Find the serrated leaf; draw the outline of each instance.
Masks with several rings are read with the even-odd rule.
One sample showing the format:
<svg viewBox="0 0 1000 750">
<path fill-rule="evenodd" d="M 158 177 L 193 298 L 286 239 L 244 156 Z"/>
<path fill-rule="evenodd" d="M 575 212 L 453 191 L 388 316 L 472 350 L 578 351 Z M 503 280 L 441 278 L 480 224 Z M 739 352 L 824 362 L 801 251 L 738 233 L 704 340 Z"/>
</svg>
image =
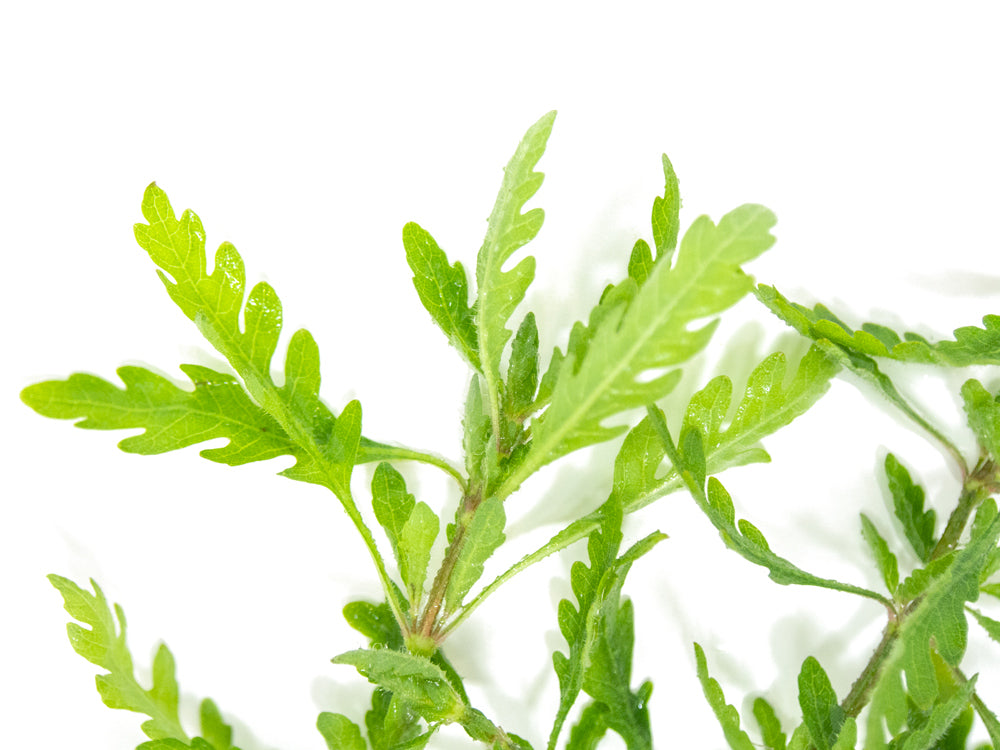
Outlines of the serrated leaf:
<svg viewBox="0 0 1000 750">
<path fill-rule="evenodd" d="M 403 476 L 387 462 L 382 462 L 377 465 L 371 483 L 372 505 L 377 520 L 384 530 L 399 564 L 402 576 L 402 556 L 400 547 L 404 528 L 412 514 L 416 503 L 413 495 L 408 493 Z"/>
<path fill-rule="evenodd" d="M 367 746 L 361 734 L 360 728 L 344 715 L 327 712 L 321 712 L 317 721 L 317 728 L 325 740 L 328 750 L 367 750 Z"/>
<path fill-rule="evenodd" d="M 655 374 L 686 361 L 705 346 L 717 322 L 692 329 L 691 324 L 727 309 L 753 288 L 752 280 L 738 267 L 765 251 L 775 241 L 769 231 L 775 221 L 772 213 L 761 206 L 745 205 L 727 214 L 716 227 L 707 217 L 699 217 L 685 235 L 673 266 L 659 262 L 628 305 L 618 305 L 611 317 L 596 330 L 581 361 L 561 365 L 548 410 L 533 424 L 532 459 L 525 462 L 534 469 L 580 447 L 612 438 L 625 428 L 604 426 L 605 419 L 628 409 L 641 407 L 662 397 L 676 385 L 680 373 L 675 370 Z"/>
<path fill-rule="evenodd" d="M 478 255 L 476 276 L 478 292 L 476 315 L 479 354 L 486 385 L 492 404 L 499 391 L 501 357 L 511 332 L 506 325 L 534 277 L 535 262 L 532 256 L 523 257 L 511 270 L 503 270 L 514 252 L 534 238 L 542 225 L 544 212 L 537 208 L 521 213 L 525 204 L 541 186 L 543 175 L 533 170 L 543 153 L 554 122 L 555 112 L 550 112 L 529 128 L 505 170 L 503 181 L 488 223 L 487 233 Z M 494 411 L 493 424 L 497 424 L 498 411 Z"/>
<path fill-rule="evenodd" d="M 410 601 L 416 603 L 422 596 L 432 548 L 439 531 L 439 518 L 426 503 L 421 502 L 416 505 L 402 529 L 400 536 L 398 558 L 401 576 L 410 594 Z"/>
<path fill-rule="evenodd" d="M 648 742 L 648 719 L 644 701 L 637 698 L 630 690 L 632 644 L 631 609 L 628 602 L 619 603 L 621 588 L 632 564 L 666 536 L 656 532 L 649 535 L 619 556 L 622 517 L 621 506 L 612 499 L 602 507 L 602 524 L 588 539 L 589 567 L 578 561 L 571 569 L 571 585 L 578 604 L 562 599 L 558 608 L 560 629 L 569 645 L 569 656 L 555 651 L 553 661 L 560 686 L 560 703 L 549 739 L 549 749 L 554 748 L 567 715 L 582 689 L 608 708 L 607 725 L 626 738 L 627 744 Z"/>
<path fill-rule="evenodd" d="M 407 261 L 414 274 L 413 282 L 422 304 L 465 360 L 476 369 L 481 368 L 478 350 L 478 341 L 474 309 L 469 304 L 468 282 L 464 268 L 460 262 L 449 265 L 446 255 L 429 233 L 414 222 L 404 225 L 402 237 Z"/>
<path fill-rule="evenodd" d="M 892 454 L 887 454 L 885 462 L 885 469 L 889 489 L 893 499 L 894 512 L 902 527 L 904 533 L 918 557 L 926 563 L 929 559 L 935 545 L 935 528 L 936 514 L 933 509 L 924 510 L 924 489 L 915 483 L 907 470 Z"/>
<path fill-rule="evenodd" d="M 510 420 L 522 421 L 530 412 L 530 408 L 535 399 L 538 383 L 538 333 L 533 312 L 529 312 L 520 325 L 513 342 L 505 387 L 505 413 Z"/>
<path fill-rule="evenodd" d="M 819 750 L 830 750 L 836 741 L 846 717 L 843 709 L 839 706 L 836 694 L 825 671 L 814 657 L 808 657 L 803 664 L 798 677 L 799 703 L 803 713 L 803 720 L 808 729 L 813 742 Z"/>
<path fill-rule="evenodd" d="M 987 616 L 973 608 L 969 607 L 967 611 L 971 612 L 977 621 L 987 633 L 992 640 L 1000 644 L 1000 621 Z"/>
<path fill-rule="evenodd" d="M 975 434 L 980 445 L 995 461 L 1000 460 L 1000 406 L 995 397 L 986 390 L 978 380 L 970 379 L 963 384 L 961 391 L 968 423 Z"/>
<path fill-rule="evenodd" d="M 484 564 L 505 539 L 504 531 L 506 517 L 502 502 L 496 497 L 490 497 L 481 502 L 465 534 L 464 542 L 452 572 L 445 594 L 445 612 L 453 612 L 460 607 L 465 596 L 482 575 Z"/>
<path fill-rule="evenodd" d="M 151 688 L 145 689 L 134 677 L 133 662 L 126 640 L 126 621 L 123 609 L 115 604 L 114 613 L 99 586 L 92 579 L 93 595 L 62 576 L 51 575 L 47 578 L 63 597 L 65 608 L 72 618 L 90 627 L 85 628 L 75 622 L 68 623 L 67 630 L 74 650 L 90 662 L 109 671 L 96 677 L 96 684 L 105 704 L 112 708 L 127 710 L 143 714 L 151 718 L 142 724 L 142 730 L 153 742 L 143 744 L 147 748 L 193 748 L 197 750 L 239 750 L 231 746 L 231 728 L 224 723 L 215 704 L 207 699 L 201 704 L 201 726 L 204 737 L 190 738 L 182 727 L 178 714 L 179 689 L 175 675 L 175 661 L 169 649 L 162 643 L 158 648 L 153 661 Z"/>
<path fill-rule="evenodd" d="M 701 646 L 695 642 L 694 646 L 697 669 L 697 675 L 707 700 L 722 728 L 727 742 L 731 750 L 755 750 L 754 746 L 749 737 L 740 727 L 740 718 L 737 709 L 733 706 L 726 703 L 724 694 L 721 687 L 717 681 L 709 675 L 705 654 Z"/>
<path fill-rule="evenodd" d="M 890 594 L 894 594 L 899 584 L 898 558 L 890 551 L 888 545 L 875 526 L 863 512 L 861 516 L 862 526 L 862 535 L 870 550 Z"/>
<path fill-rule="evenodd" d="M 786 736 L 782 730 L 780 722 L 773 708 L 766 699 L 759 697 L 753 703 L 753 712 L 761 731 L 763 745 L 770 750 L 785 750 L 786 744 Z"/>
<path fill-rule="evenodd" d="M 350 651 L 333 658 L 332 663 L 352 665 L 372 683 L 389 691 L 415 709 L 427 720 L 448 723 L 461 720 L 465 714 L 466 706 L 441 669 L 426 658 L 403 652 L 384 649 L 361 649 Z"/>
</svg>

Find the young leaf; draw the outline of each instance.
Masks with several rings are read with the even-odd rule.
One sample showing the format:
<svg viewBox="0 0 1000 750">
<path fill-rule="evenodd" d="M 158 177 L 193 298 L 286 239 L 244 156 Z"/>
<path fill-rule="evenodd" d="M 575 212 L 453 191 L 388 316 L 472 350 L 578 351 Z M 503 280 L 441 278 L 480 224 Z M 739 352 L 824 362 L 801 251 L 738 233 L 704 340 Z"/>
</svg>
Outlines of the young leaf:
<svg viewBox="0 0 1000 750">
<path fill-rule="evenodd" d="M 697 668 L 697 675 L 707 700 L 722 727 L 726 740 L 731 750 L 755 750 L 754 746 L 749 737 L 740 727 L 740 717 L 736 708 L 726 703 L 724 694 L 718 682 L 709 675 L 705 654 L 701 646 L 695 642 L 694 646 Z"/>
<path fill-rule="evenodd" d="M 995 461 L 1000 460 L 1000 404 L 976 379 L 970 379 L 960 388 L 969 425 L 975 434 L 981 446 Z"/>
<path fill-rule="evenodd" d="M 678 180 L 672 164 L 666 154 L 662 154 L 662 160 L 665 182 L 664 196 L 654 198 L 651 221 L 654 242 L 657 252 L 657 261 L 668 261 L 676 246 L 679 232 L 679 212 L 681 205 L 681 200 Z"/>
<path fill-rule="evenodd" d="M 530 413 L 530 408 L 535 398 L 538 384 L 538 333 L 533 312 L 529 312 L 519 327 L 513 343 L 505 388 L 505 413 L 508 418 L 520 422 Z"/>
<path fill-rule="evenodd" d="M 317 728 L 325 740 L 328 750 L 367 750 L 367 746 L 361 734 L 360 728 L 344 715 L 326 712 L 321 712 L 317 721 Z"/>
<path fill-rule="evenodd" d="M 808 729 L 814 745 L 820 750 L 830 750 L 834 745 L 845 719 L 844 711 L 838 704 L 836 694 L 825 671 L 815 658 L 809 656 L 803 663 L 798 679 L 799 691 L 799 703 L 803 713 L 803 720 Z"/>
<path fill-rule="evenodd" d="M 901 746 L 902 750 L 948 750 L 939 743 L 963 712 L 969 706 L 977 676 L 973 676 L 956 690 L 948 699 L 935 705 L 931 711 L 926 721 L 917 729 L 910 734 Z M 963 740 L 958 746 L 964 750 L 965 744 Z"/>
<path fill-rule="evenodd" d="M 414 274 L 413 282 L 422 303 L 452 344 L 472 367 L 481 370 L 475 317 L 475 312 L 469 305 L 468 282 L 464 268 L 459 261 L 450 266 L 446 255 L 429 233 L 415 223 L 411 222 L 404 226 L 402 235 L 407 261 Z"/>
<path fill-rule="evenodd" d="M 432 548 L 439 531 L 439 518 L 426 503 L 421 502 L 416 505 L 401 532 L 398 555 L 401 576 L 409 592 L 411 602 L 416 604 L 422 595 Z"/>
<path fill-rule="evenodd" d="M 522 300 L 534 276 L 535 259 L 528 255 L 508 271 L 502 269 L 513 253 L 534 238 L 542 225 L 544 212 L 536 208 L 522 214 L 521 209 L 540 187 L 544 175 L 533 170 L 543 153 L 554 122 L 555 112 L 549 112 L 528 130 L 506 168 L 500 191 L 489 219 L 487 233 L 478 255 L 476 276 L 478 292 L 476 315 L 479 353 L 487 391 L 490 397 L 492 419 L 495 429 L 499 426 L 499 400 L 500 364 L 504 348 L 512 333 L 506 326 L 514 310 Z"/>
<path fill-rule="evenodd" d="M 753 712 L 761 731 L 763 745 L 770 750 L 786 750 L 786 736 L 782 731 L 780 722 L 773 708 L 766 699 L 759 697 L 753 703 Z"/>
<path fill-rule="evenodd" d="M 377 465 L 371 482 L 372 504 L 376 518 L 385 531 L 396 556 L 399 560 L 399 546 L 405 524 L 412 514 L 415 504 L 415 497 L 407 492 L 405 481 L 401 474 L 387 462 L 382 462 Z"/>
<path fill-rule="evenodd" d="M 132 657 L 126 642 L 126 623 L 124 611 L 116 604 L 113 612 L 98 584 L 92 580 L 93 595 L 62 576 L 51 575 L 47 578 L 63 597 L 66 610 L 73 618 L 89 627 L 85 628 L 75 622 L 68 623 L 67 630 L 74 650 L 90 662 L 107 670 L 96 678 L 97 688 L 106 706 L 144 714 L 150 718 L 142 724 L 142 731 L 153 740 L 162 741 L 160 747 L 194 748 L 198 750 L 239 750 L 231 745 L 231 728 L 224 723 L 215 704 L 207 699 L 202 702 L 200 716 L 203 737 L 190 738 L 182 727 L 178 714 L 179 687 L 176 680 L 174 658 L 166 646 L 161 643 L 154 657 L 152 686 L 148 689 L 142 687 L 134 677 Z"/>
<path fill-rule="evenodd" d="M 385 689 L 414 708 L 428 721 L 448 723 L 463 720 L 467 707 L 442 670 L 428 659 L 403 652 L 384 648 L 375 650 L 369 649 L 360 649 L 344 653 L 332 659 L 332 663 L 353 665 L 360 674 L 376 685 Z"/>
<path fill-rule="evenodd" d="M 641 286 L 648 278 L 654 266 L 654 261 L 650 247 L 645 240 L 640 239 L 634 244 L 628 265 L 628 276 L 634 281 L 637 286 Z"/>
<path fill-rule="evenodd" d="M 482 575 L 484 564 L 505 539 L 504 531 L 506 517 L 502 502 L 497 497 L 489 497 L 480 504 L 466 532 L 463 546 L 451 575 L 445 595 L 445 612 L 453 612 L 460 607 L 465 596 Z"/>
<path fill-rule="evenodd" d="M 583 710 L 578 721 L 571 730 L 565 750 L 596 750 L 600 741 L 608 730 L 608 715 L 610 710 L 605 704 L 598 702 L 591 702 Z"/>
<path fill-rule="evenodd" d="M 973 608 L 967 607 L 968 611 L 974 616 L 977 621 L 994 641 L 1000 644 L 1000 621 L 996 620 L 985 615 Z"/>
<path fill-rule="evenodd" d="M 629 305 L 618 305 L 609 319 L 596 330 L 584 355 L 571 366 L 561 364 L 548 409 L 533 425 L 532 453 L 519 470 L 505 484 L 500 494 L 507 494 L 526 476 L 541 466 L 580 447 L 612 438 L 624 429 L 602 425 L 607 418 L 627 409 L 640 407 L 664 396 L 675 386 L 680 373 L 672 370 L 640 382 L 641 376 L 685 362 L 705 346 L 717 323 L 711 322 L 692 331 L 690 324 L 725 310 L 752 289 L 752 280 L 738 266 L 764 252 L 775 241 L 769 231 L 774 222 L 773 214 L 761 206 L 745 205 L 727 214 L 716 227 L 707 217 L 699 217 L 685 235 L 674 266 L 659 262 Z"/>
<path fill-rule="evenodd" d="M 894 594 L 899 584 L 899 575 L 897 558 L 890 550 L 887 544 L 874 525 L 863 512 L 861 516 L 862 526 L 862 534 L 880 571 L 889 593 Z"/>
<path fill-rule="evenodd" d="M 895 515 L 900 522 L 905 535 L 919 558 L 927 563 L 936 543 L 935 534 L 936 512 L 932 509 L 924 510 L 924 489 L 913 481 L 908 471 L 892 454 L 887 454 L 885 462 L 885 469 L 889 489 L 893 499 Z"/>
</svg>

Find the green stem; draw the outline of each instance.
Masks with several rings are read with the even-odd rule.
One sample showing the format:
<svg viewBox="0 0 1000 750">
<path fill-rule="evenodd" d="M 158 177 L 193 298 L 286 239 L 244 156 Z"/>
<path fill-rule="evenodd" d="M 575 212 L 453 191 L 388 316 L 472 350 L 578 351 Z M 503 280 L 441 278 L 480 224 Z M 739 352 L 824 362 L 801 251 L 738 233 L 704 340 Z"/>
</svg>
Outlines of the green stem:
<svg viewBox="0 0 1000 750">
<path fill-rule="evenodd" d="M 390 446 L 385 453 L 390 453 L 392 458 L 415 461 L 438 468 L 453 478 L 459 486 L 464 495 L 467 491 L 467 483 L 464 476 L 460 470 L 445 459 L 430 453 L 402 447 Z M 381 452 L 377 451 L 379 461 L 383 457 Z"/>
<path fill-rule="evenodd" d="M 882 667 L 891 654 L 896 641 L 899 635 L 899 621 L 891 618 L 885 629 L 881 640 L 859 676 L 842 702 L 841 707 L 847 716 L 856 718 L 868 702 L 880 676 Z"/>
<path fill-rule="evenodd" d="M 996 481 L 997 468 L 990 459 L 980 462 L 970 476 L 966 477 L 957 505 L 950 515 L 941 537 L 930 555 L 930 560 L 939 559 L 957 546 L 973 511 L 992 493 L 993 485 Z"/>
</svg>

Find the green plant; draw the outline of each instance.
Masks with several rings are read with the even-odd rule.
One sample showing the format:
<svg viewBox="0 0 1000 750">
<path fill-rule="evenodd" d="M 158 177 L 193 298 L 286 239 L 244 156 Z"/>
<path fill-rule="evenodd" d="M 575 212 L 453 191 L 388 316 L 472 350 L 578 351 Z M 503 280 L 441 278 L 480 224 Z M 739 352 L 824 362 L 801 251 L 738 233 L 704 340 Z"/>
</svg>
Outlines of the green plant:
<svg viewBox="0 0 1000 750">
<path fill-rule="evenodd" d="M 855 332 L 821 305 L 810 310 L 755 282 L 740 268 L 772 246 L 773 214 L 759 205 L 741 205 L 718 222 L 698 217 L 678 243 L 680 197 L 672 164 L 663 156 L 665 189 L 652 206 L 652 244 L 637 240 L 618 283 L 607 287 L 590 314 L 542 366 L 534 314 L 513 318 L 535 273 L 533 257 L 510 260 L 542 227 L 541 210 L 521 211 L 543 182 L 536 170 L 555 119 L 550 112 L 528 131 L 508 165 L 477 261 L 474 294 L 462 263 L 451 263 L 429 232 L 412 222 L 403 228 L 403 243 L 419 299 L 472 371 L 462 424 L 465 456 L 462 464 L 362 436 L 362 406 L 354 400 L 335 413 L 320 398 L 319 347 L 305 329 L 290 336 L 280 379 L 271 374 L 281 328 L 281 303 L 266 282 L 246 292 L 243 262 L 232 244 L 221 245 L 209 275 L 201 220 L 188 210 L 179 219 L 156 184 L 147 188 L 135 236 L 155 264 L 170 297 L 230 364 L 232 373 L 182 364 L 191 385 L 183 387 L 140 366 L 118 369 L 124 388 L 84 373 L 27 387 L 21 398 L 37 412 L 92 429 L 143 428 L 119 444 L 127 453 L 158 454 L 221 437 L 229 441 L 200 455 L 233 466 L 288 455 L 296 460 L 283 476 L 325 487 L 337 497 L 368 550 L 385 595 L 383 602 L 351 601 L 343 612 L 368 643 L 334 657 L 376 685 L 363 727 L 343 714 L 322 712 L 317 725 L 329 748 L 424 748 L 441 725 L 457 723 L 474 739 L 502 749 L 531 746 L 472 706 L 461 678 L 443 653 L 448 638 L 499 587 L 543 558 L 586 539 L 589 561 L 572 567 L 573 600 L 560 601 L 556 620 L 567 645 L 553 654 L 560 698 L 546 746 L 592 749 L 611 730 L 631 749 L 652 747 L 649 715 L 652 684 L 633 685 L 634 613 L 622 590 L 631 567 L 667 537 L 656 530 L 625 546 L 623 516 L 684 488 L 730 548 L 783 585 L 816 586 L 878 602 L 888 616 L 882 639 L 849 694 L 839 699 L 819 661 L 809 656 L 797 676 L 802 721 L 788 737 L 768 701 L 757 697 L 753 710 L 762 743 L 769 748 L 855 748 L 862 731 L 864 748 L 964 748 L 976 714 L 998 748 L 1000 724 L 961 667 L 969 617 L 1000 641 L 1000 623 L 971 606 L 981 592 L 1000 598 L 1000 584 L 989 580 L 1000 567 L 1000 518 L 995 501 L 1000 461 L 1000 398 L 973 378 L 961 388 L 965 412 L 982 452 L 970 466 L 950 438 L 920 414 L 879 367 L 880 358 L 944 366 L 1000 365 L 1000 317 L 987 316 L 983 328 L 960 328 L 952 341 L 935 342 L 868 323 Z M 885 585 L 885 593 L 808 573 L 770 548 L 760 529 L 736 514 L 733 500 L 716 477 L 728 468 L 770 460 L 760 442 L 811 408 L 840 370 L 856 374 L 932 438 L 954 460 L 963 480 L 961 495 L 942 532 L 920 486 L 890 453 L 884 466 L 897 520 L 921 565 L 903 577 L 896 556 L 869 517 L 861 513 L 861 530 Z M 164 645 L 155 654 L 150 688 L 135 679 L 122 610 L 110 605 L 95 582 L 91 592 L 60 576 L 50 576 L 74 620 L 68 634 L 78 653 L 105 670 L 96 683 L 106 705 L 146 714 L 144 750 L 230 750 L 233 733 L 212 701 L 202 702 L 198 735 L 181 726 L 173 657 Z M 581 516 L 491 582 L 480 586 L 485 563 L 505 541 L 506 507 L 527 477 L 572 452 L 623 436 L 606 503 Z M 786 356 L 776 351 L 757 364 L 735 406 L 731 380 L 716 376 L 668 419 L 658 404 L 678 385 L 680 366 L 706 348 L 722 312 L 750 293 L 813 343 L 789 377 Z M 451 522 L 411 494 L 394 462 L 417 461 L 447 474 L 461 498 Z M 694 644 L 697 676 L 732 748 L 756 747 L 709 671 L 706 650 Z M 371 514 L 382 529 L 377 541 L 356 496 L 355 466 L 372 463 Z M 584 694 L 574 726 L 564 726 Z"/>
</svg>

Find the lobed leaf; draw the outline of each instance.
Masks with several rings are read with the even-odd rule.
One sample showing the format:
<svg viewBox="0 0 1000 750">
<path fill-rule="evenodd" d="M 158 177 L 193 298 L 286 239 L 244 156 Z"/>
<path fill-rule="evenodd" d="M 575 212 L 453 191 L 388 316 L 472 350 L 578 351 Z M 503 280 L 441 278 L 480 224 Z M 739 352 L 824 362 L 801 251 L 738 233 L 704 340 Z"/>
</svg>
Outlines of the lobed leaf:
<svg viewBox="0 0 1000 750">
<path fill-rule="evenodd" d="M 971 378 L 962 385 L 961 392 L 969 426 L 975 434 L 980 445 L 994 461 L 1000 460 L 1000 405 L 994 396 L 985 389 L 980 382 Z"/>
<path fill-rule="evenodd" d="M 901 525 L 904 533 L 918 557 L 927 563 L 936 544 L 935 533 L 936 512 L 932 509 L 924 510 L 924 489 L 915 483 L 907 470 L 892 454 L 887 454 L 885 462 L 885 469 L 895 514 Z"/>
<path fill-rule="evenodd" d="M 317 721 L 317 728 L 325 740 L 328 750 L 367 750 L 367 746 L 361 734 L 360 728 L 344 715 L 327 712 L 321 712 Z"/>
<path fill-rule="evenodd" d="M 468 280 L 462 264 L 457 262 L 450 266 L 444 252 L 428 232 L 415 223 L 411 222 L 404 226 L 402 235 L 407 261 L 414 274 L 413 282 L 422 304 L 458 351 L 469 364 L 476 369 L 481 369 L 476 326 L 476 312 L 469 304 Z"/>
<path fill-rule="evenodd" d="M 541 186 L 543 175 L 533 170 L 543 153 L 554 122 L 555 112 L 549 112 L 528 130 L 506 168 L 502 184 L 488 223 L 487 233 L 478 255 L 476 276 L 478 292 L 476 311 L 476 324 L 478 335 L 478 349 L 487 390 L 497 408 L 495 398 L 499 391 L 501 357 L 511 332 L 506 326 L 516 307 L 520 304 L 534 276 L 535 263 L 533 257 L 527 255 L 510 270 L 503 270 L 513 253 L 534 238 L 542 225 L 544 212 L 537 208 L 521 214 L 525 204 Z M 494 426 L 498 423 L 498 409 L 492 410 Z"/>
<path fill-rule="evenodd" d="M 401 474 L 387 462 L 382 462 L 377 465 L 371 482 L 372 504 L 376 519 L 383 528 L 398 560 L 400 556 L 399 549 L 400 541 L 403 535 L 403 530 L 413 511 L 416 503 L 413 495 L 407 492 L 405 481 Z"/>
<path fill-rule="evenodd" d="M 763 745 L 770 750 L 785 750 L 787 741 L 786 736 L 782 730 L 780 722 L 773 708 L 766 699 L 759 697 L 753 703 L 753 712 L 761 731 Z"/>
<path fill-rule="evenodd" d="M 153 741 L 142 745 L 147 750 L 175 748 L 192 748 L 196 750 L 239 750 L 231 744 L 232 730 L 223 720 L 215 704 L 209 699 L 203 700 L 200 710 L 202 737 L 190 738 L 182 726 L 178 714 L 179 688 L 175 675 L 175 660 L 166 645 L 160 644 L 154 657 L 151 688 L 141 686 L 134 676 L 133 661 L 126 640 L 126 619 L 121 606 L 115 605 L 114 614 L 100 587 L 92 579 L 93 595 L 62 576 L 51 575 L 47 578 L 63 597 L 65 608 L 74 619 L 88 627 L 72 622 L 67 625 L 70 642 L 76 652 L 92 663 L 108 671 L 96 677 L 96 684 L 103 701 L 108 707 L 142 713 L 150 718 L 142 724 L 142 731 Z"/>
<path fill-rule="evenodd" d="M 836 743 L 846 717 L 844 712 L 838 703 L 836 694 L 825 671 L 815 658 L 809 656 L 803 664 L 798 677 L 799 695 L 799 703 L 803 713 L 803 721 L 808 729 L 814 745 L 820 750 L 831 750 Z"/>
<path fill-rule="evenodd" d="M 863 512 L 861 516 L 862 526 L 862 535 L 869 548 L 882 576 L 884 582 L 890 594 L 894 594 L 899 584 L 898 558 L 890 551 L 888 545 L 875 526 Z"/>
<path fill-rule="evenodd" d="M 754 745 L 747 734 L 741 729 L 739 713 L 735 707 L 726 703 L 724 694 L 721 687 L 717 681 L 709 675 L 705 654 L 701 646 L 695 642 L 694 646 L 698 678 L 706 698 L 722 728 L 727 742 L 731 750 L 754 750 Z"/>
</svg>

